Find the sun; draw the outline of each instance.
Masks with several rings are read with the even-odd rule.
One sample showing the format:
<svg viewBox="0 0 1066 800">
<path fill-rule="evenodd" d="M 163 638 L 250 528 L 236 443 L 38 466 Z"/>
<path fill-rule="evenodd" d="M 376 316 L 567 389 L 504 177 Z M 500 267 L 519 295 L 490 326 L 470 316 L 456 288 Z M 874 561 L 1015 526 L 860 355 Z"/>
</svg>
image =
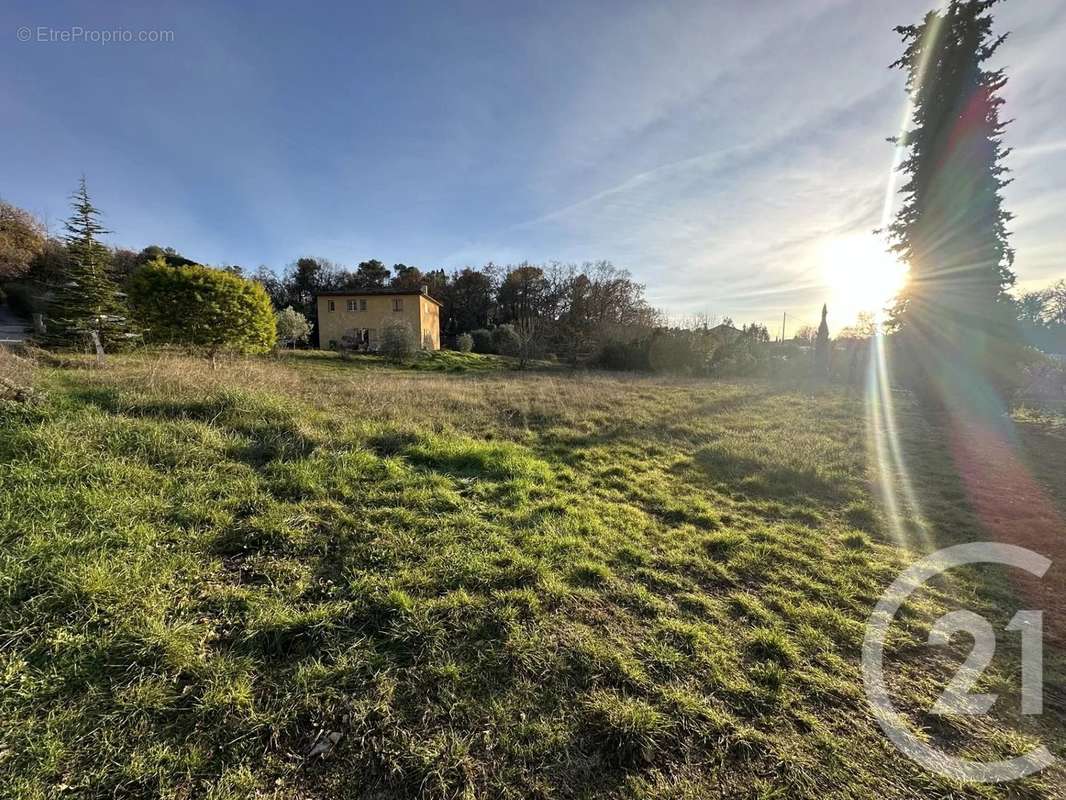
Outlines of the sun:
<svg viewBox="0 0 1066 800">
<path fill-rule="evenodd" d="M 907 268 L 888 251 L 884 240 L 872 234 L 855 234 L 829 240 L 824 247 L 821 260 L 824 280 L 830 294 L 829 307 L 838 321 L 848 325 L 861 312 L 870 312 L 879 320 L 906 282 Z"/>
</svg>

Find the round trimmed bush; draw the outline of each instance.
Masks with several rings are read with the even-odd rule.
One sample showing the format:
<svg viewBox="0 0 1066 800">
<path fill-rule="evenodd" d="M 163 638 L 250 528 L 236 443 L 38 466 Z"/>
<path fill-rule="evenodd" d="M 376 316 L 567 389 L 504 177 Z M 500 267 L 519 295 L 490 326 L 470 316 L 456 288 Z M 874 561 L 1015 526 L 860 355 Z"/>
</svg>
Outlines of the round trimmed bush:
<svg viewBox="0 0 1066 800">
<path fill-rule="evenodd" d="M 183 345 L 206 349 L 213 358 L 220 351 L 247 353 L 267 352 L 274 347 L 276 340 L 275 317 L 269 297 L 260 284 L 225 271 L 200 265 L 171 266 L 159 257 L 145 265 L 130 278 L 127 292 L 131 313 L 143 329 L 146 342 Z"/>
</svg>

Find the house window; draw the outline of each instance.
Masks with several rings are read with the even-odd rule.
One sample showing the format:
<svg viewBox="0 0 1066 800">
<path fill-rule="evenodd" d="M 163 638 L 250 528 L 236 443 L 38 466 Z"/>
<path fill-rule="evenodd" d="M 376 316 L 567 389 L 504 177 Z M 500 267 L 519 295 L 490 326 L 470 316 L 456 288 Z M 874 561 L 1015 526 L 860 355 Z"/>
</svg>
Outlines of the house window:
<svg viewBox="0 0 1066 800">
<path fill-rule="evenodd" d="M 394 298 L 392 303 L 394 312 L 403 312 L 403 298 Z"/>
<path fill-rule="evenodd" d="M 367 311 L 367 299 L 361 299 L 357 302 L 359 302 L 359 311 Z"/>
<path fill-rule="evenodd" d="M 328 303 L 328 308 L 329 312 L 334 312 L 335 310 L 335 301 L 331 300 Z"/>
<path fill-rule="evenodd" d="M 347 311 L 351 312 L 356 310 L 356 300 L 347 300 Z"/>
</svg>

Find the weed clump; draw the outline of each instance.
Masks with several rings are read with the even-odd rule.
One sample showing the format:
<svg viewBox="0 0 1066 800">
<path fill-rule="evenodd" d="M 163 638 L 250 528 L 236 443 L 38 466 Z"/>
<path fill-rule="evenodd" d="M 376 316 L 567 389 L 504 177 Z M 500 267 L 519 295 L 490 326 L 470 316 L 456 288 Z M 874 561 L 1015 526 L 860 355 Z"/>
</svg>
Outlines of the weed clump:
<svg viewBox="0 0 1066 800">
<path fill-rule="evenodd" d="M 852 532 L 844 537 L 843 542 L 846 547 L 853 550 L 859 550 L 866 549 L 870 545 L 868 538 L 860 532 Z"/>
<path fill-rule="evenodd" d="M 746 649 L 749 655 L 757 661 L 771 662 L 782 667 L 791 667 L 798 663 L 799 657 L 797 650 L 786 634 L 775 628 L 762 627 L 752 630 L 747 637 Z"/>
<path fill-rule="evenodd" d="M 741 549 L 746 544 L 746 538 L 740 534 L 732 531 L 723 531 L 709 534 L 703 538 L 702 545 L 707 554 L 716 559 L 726 559 Z"/>
<path fill-rule="evenodd" d="M 601 563 L 590 561 L 584 561 L 574 566 L 571 572 L 572 579 L 577 583 L 586 586 L 599 586 L 608 582 L 611 577 L 611 573 L 608 567 Z"/>
<path fill-rule="evenodd" d="M 611 762 L 625 766 L 635 766 L 652 762 L 660 750 L 666 746 L 670 732 L 669 720 L 661 711 L 646 701 L 607 691 L 595 691 L 586 697 L 582 705 L 582 716 L 586 733 L 604 756 Z"/>
<path fill-rule="evenodd" d="M 533 456 L 525 448 L 513 443 L 500 441 L 494 442 L 480 441 L 460 435 L 439 434 L 424 437 L 416 444 L 403 451 L 407 459 L 415 463 L 458 475 L 499 480 L 513 480 L 517 479 L 547 481 L 551 479 L 552 473 L 547 463 Z"/>
</svg>

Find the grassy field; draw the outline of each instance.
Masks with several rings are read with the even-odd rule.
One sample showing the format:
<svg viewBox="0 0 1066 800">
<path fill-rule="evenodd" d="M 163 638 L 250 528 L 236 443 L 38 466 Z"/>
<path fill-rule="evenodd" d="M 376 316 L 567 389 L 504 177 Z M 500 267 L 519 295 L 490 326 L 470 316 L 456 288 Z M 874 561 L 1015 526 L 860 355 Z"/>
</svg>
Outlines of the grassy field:
<svg viewBox="0 0 1066 800">
<path fill-rule="evenodd" d="M 878 476 L 860 398 L 830 389 L 815 394 L 761 383 L 667 380 L 549 370 L 514 373 L 503 360 L 450 353 L 403 370 L 316 354 L 233 362 L 214 372 L 203 360 L 153 355 L 114 357 L 103 371 L 78 360 L 0 361 L 0 373 L 37 390 L 39 403 L 0 401 L 0 792 L 7 797 L 325 798 L 440 797 L 852 798 L 1062 796 L 1066 782 L 1060 767 L 1007 787 L 961 785 L 925 772 L 896 752 L 879 731 L 862 692 L 859 658 L 864 622 L 881 592 L 913 555 L 895 542 L 872 484 Z M 916 596 L 890 642 L 897 705 L 914 712 L 930 705 L 968 648 L 945 649 L 930 667 L 927 621 L 949 607 L 1005 608 L 1009 583 L 983 589 L 964 576 Z M 939 544 L 981 538 L 980 522 L 946 459 L 944 432 L 918 417 L 900 397 L 902 436 L 926 519 L 904 519 L 903 530 L 923 530 Z M 1015 720 L 1006 701 L 992 718 L 924 719 L 925 734 L 953 752 L 983 759 L 1015 755 L 1039 739 L 1066 756 L 1063 661 L 1050 651 L 1044 716 Z M 1026 464 L 1064 513 L 1063 429 L 1042 416 L 1019 422 Z M 1017 676 L 1001 669 L 984 680 L 1007 699 L 1017 696 Z"/>
</svg>

